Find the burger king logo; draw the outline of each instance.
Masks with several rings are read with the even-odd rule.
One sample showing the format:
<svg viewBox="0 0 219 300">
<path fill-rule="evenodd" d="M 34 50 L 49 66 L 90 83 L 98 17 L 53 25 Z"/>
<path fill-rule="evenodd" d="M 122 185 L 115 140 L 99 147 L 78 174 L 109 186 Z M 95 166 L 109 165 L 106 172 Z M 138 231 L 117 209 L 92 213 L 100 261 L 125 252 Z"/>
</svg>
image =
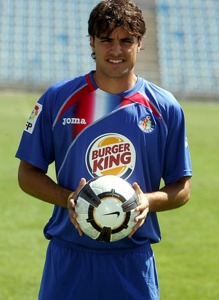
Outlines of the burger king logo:
<svg viewBox="0 0 219 300">
<path fill-rule="evenodd" d="M 95 177 L 105 175 L 115 175 L 120 177 L 126 179 L 131 175 L 134 169 L 135 165 L 136 157 L 136 153 L 133 145 L 129 139 L 122 135 L 115 133 L 111 133 L 109 134 L 105 134 L 98 137 L 90 144 L 86 153 L 86 165 L 88 170 L 92 177 Z"/>
</svg>

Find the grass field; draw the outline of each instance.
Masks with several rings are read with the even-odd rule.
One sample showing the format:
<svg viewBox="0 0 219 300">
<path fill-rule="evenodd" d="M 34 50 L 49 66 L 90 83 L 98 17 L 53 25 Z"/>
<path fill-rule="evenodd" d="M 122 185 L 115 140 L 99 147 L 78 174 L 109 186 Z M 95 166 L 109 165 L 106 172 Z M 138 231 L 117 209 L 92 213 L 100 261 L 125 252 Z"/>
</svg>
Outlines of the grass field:
<svg viewBox="0 0 219 300">
<path fill-rule="evenodd" d="M 172 211 L 160 213 L 159 216 L 163 239 L 161 243 L 154 246 L 159 275 L 161 294 L 161 300 L 213 300 L 219 299 L 219 240 L 218 236 L 219 228 L 219 176 L 218 172 L 219 164 L 219 105 L 208 103 L 187 103 L 182 103 L 187 119 L 187 127 L 193 167 L 193 179 L 191 200 L 185 207 Z M 0 300 L 36 300 L 39 287 L 47 242 L 43 239 L 42 230 L 44 225 L 50 215 L 52 207 L 48 204 L 36 200 L 26 195 L 17 186 L 17 173 L 18 161 L 14 157 L 24 125 L 38 96 L 33 94 L 1 93 L 0 98 L 1 107 L 0 116 L 0 164 L 1 168 L 0 177 L 0 211 L 1 215 L 0 232 Z"/>
</svg>

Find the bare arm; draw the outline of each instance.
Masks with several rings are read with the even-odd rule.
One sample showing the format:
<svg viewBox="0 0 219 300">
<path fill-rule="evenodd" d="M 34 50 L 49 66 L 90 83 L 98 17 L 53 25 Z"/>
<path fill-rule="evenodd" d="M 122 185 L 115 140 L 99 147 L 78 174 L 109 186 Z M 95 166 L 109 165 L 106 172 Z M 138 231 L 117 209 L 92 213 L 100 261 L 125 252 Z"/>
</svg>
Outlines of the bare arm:
<svg viewBox="0 0 219 300">
<path fill-rule="evenodd" d="M 149 205 L 149 211 L 152 212 L 157 212 L 169 210 L 177 208 L 182 206 L 187 203 L 190 197 L 191 183 L 191 178 L 189 177 L 181 177 L 177 182 L 169 184 L 165 186 L 158 191 L 153 193 L 147 194 L 145 195 L 148 197 Z"/>
<path fill-rule="evenodd" d="M 134 183 L 133 186 L 136 191 L 138 195 L 140 200 L 140 204 L 137 208 L 140 214 L 136 219 L 137 222 L 133 229 L 132 233 L 129 236 L 131 237 L 134 233 L 144 222 L 148 212 L 159 212 L 174 209 L 182 206 L 187 203 L 190 197 L 191 183 L 191 177 L 181 177 L 177 182 L 169 184 L 160 189 L 159 191 L 151 193 L 146 193 L 144 194 L 137 183 Z"/>
<path fill-rule="evenodd" d="M 67 207 L 67 200 L 69 196 L 72 191 L 69 190 L 62 187 L 56 183 L 49 177 L 40 169 L 24 161 L 21 161 L 19 166 L 18 175 L 18 181 L 20 186 L 22 190 L 32 196 L 49 203 L 61 206 L 62 207 Z"/>
</svg>

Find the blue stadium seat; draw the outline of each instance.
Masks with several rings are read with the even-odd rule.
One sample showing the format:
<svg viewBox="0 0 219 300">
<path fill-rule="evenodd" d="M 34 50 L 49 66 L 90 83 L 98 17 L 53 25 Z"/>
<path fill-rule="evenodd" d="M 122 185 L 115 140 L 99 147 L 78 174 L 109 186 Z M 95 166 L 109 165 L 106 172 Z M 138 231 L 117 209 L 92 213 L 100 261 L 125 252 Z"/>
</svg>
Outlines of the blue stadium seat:
<svg viewBox="0 0 219 300">
<path fill-rule="evenodd" d="M 87 72 L 94 67 L 87 35 L 87 22 L 90 11 L 100 0 L 67 0 L 63 1 L 57 0 L 7 0 L 0 0 L 0 83 L 30 84 L 34 86 L 49 84 L 64 78 L 73 77 Z M 201 93 L 208 91 L 219 93 L 219 34 L 219 6 L 218 1 L 208 0 L 154 0 L 156 4 L 157 22 L 157 33 L 159 61 L 162 85 L 166 88 L 175 91 L 197 92 Z"/>
<path fill-rule="evenodd" d="M 61 79 L 75 76 L 90 70 L 93 64 L 90 55 L 89 39 L 87 37 L 87 21 L 91 8 L 99 1 L 91 0 L 84 1 L 78 0 L 77 3 L 71 0 L 62 1 L 58 0 L 33 0 L 29 1 L 23 0 L 12 0 L 8 1 L 0 0 L 0 34 L 1 38 L 0 53 L 0 81 L 16 83 L 30 83 L 34 85 L 51 83 Z"/>
<path fill-rule="evenodd" d="M 219 85 L 214 83 L 218 80 L 218 73 L 215 71 L 219 64 L 219 40 L 218 36 L 219 24 L 218 11 L 219 13 L 219 5 L 213 1 L 203 0 L 204 1 L 194 0 L 156 0 L 156 4 L 158 31 L 158 43 L 160 59 L 160 67 L 162 71 L 162 83 L 165 87 L 174 91 L 185 91 L 188 93 L 200 93 L 210 91 L 215 94 L 219 94 Z M 176 78 L 176 75 L 182 78 L 181 80 Z"/>
</svg>

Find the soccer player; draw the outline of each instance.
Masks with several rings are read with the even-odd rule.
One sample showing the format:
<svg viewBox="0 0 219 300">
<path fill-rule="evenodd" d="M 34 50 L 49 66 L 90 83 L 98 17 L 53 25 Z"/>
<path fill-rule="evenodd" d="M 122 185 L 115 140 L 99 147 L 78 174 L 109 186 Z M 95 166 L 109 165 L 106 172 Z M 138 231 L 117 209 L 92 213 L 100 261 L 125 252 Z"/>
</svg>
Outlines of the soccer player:
<svg viewBox="0 0 219 300">
<path fill-rule="evenodd" d="M 18 175 L 20 187 L 27 193 L 39 199 L 54 204 L 54 209 L 52 215 L 44 229 L 45 236 L 49 241 L 39 295 L 39 300 L 110 300 L 114 299 L 131 300 L 159 300 L 159 291 L 156 267 L 151 244 L 160 242 L 161 236 L 156 212 L 178 208 L 186 203 L 190 196 L 190 184 L 192 173 L 183 112 L 179 104 L 171 93 L 136 75 L 134 69 L 138 53 L 141 49 L 143 37 L 146 31 L 145 22 L 141 10 L 129 0 L 103 0 L 93 8 L 89 18 L 88 30 L 92 55 L 97 67 L 88 74 L 56 83 L 47 90 L 37 102 L 26 124 L 16 156 L 21 160 Z M 137 208 L 140 214 L 136 218 L 136 222 L 130 235 L 119 241 L 106 243 L 91 239 L 83 233 L 77 221 L 74 201 L 79 190 L 88 180 L 104 174 L 114 174 L 132 183 L 140 199 L 140 204 Z M 57 184 L 46 174 L 49 165 L 55 161 Z M 160 189 L 161 178 L 166 184 Z"/>
</svg>

